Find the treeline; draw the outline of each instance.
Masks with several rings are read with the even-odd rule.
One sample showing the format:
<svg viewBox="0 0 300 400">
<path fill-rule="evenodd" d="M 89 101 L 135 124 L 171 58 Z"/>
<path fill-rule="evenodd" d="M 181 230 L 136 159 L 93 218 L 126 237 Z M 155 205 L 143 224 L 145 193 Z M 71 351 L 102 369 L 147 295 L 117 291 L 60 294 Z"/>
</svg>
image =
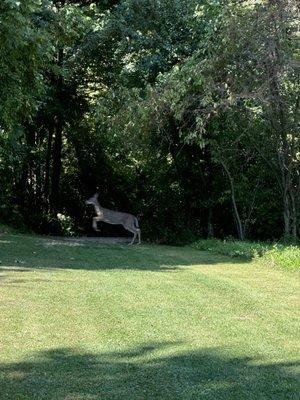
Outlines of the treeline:
<svg viewBox="0 0 300 400">
<path fill-rule="evenodd" d="M 132 212 L 139 216 L 144 237 L 170 243 L 189 241 L 196 237 L 221 237 L 232 236 L 251 239 L 297 238 L 299 234 L 300 201 L 299 74 L 299 3 L 295 0 L 124 0 L 117 1 L 24 0 L 1 0 L 0 8 L 0 221 L 18 226 L 25 226 L 42 233 L 77 233 L 89 231 L 91 212 L 84 204 L 84 199 L 99 190 L 102 206 Z M 101 227 L 104 233 L 117 233 L 109 227 Z"/>
</svg>

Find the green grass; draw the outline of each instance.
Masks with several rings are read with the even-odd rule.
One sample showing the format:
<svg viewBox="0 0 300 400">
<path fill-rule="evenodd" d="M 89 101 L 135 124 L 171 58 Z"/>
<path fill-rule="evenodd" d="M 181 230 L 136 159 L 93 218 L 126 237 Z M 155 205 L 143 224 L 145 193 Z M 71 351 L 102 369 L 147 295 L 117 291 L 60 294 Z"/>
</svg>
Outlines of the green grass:
<svg viewBox="0 0 300 400">
<path fill-rule="evenodd" d="M 288 245 L 280 243 L 252 242 L 231 240 L 208 239 L 210 240 L 200 240 L 194 243 L 192 247 L 197 249 L 211 252 L 217 254 L 233 257 L 243 258 L 247 260 L 257 260 L 261 265 L 265 265 L 275 267 L 279 267 L 287 269 L 300 269 L 300 247 L 296 245 Z"/>
<path fill-rule="evenodd" d="M 203 399 L 207 400 L 298 399 L 299 382 L 297 378 L 299 356 L 299 287 L 298 272 L 275 268 L 194 249 L 163 246 L 107 246 L 3 233 L 0 241 L 0 399 L 19 400 L 75 400 L 116 399 L 135 400 L 154 399 L 179 400 Z"/>
</svg>

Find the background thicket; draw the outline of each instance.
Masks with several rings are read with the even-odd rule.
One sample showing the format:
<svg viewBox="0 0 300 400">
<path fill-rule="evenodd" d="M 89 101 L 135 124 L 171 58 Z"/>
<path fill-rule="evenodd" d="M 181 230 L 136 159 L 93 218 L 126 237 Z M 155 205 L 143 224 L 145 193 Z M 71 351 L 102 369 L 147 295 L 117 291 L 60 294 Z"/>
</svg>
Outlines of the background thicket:
<svg viewBox="0 0 300 400">
<path fill-rule="evenodd" d="M 245 1 L 201 0 L 125 0 L 115 1 L 1 0 L 0 9 L 0 217 L 2 222 L 44 233 L 76 234 L 90 231 L 91 211 L 85 206 L 84 199 L 99 190 L 101 205 L 139 215 L 144 238 L 172 243 L 192 240 L 196 237 L 218 237 L 235 236 L 241 239 L 260 239 L 297 238 L 299 234 L 300 184 L 299 102 L 300 96 L 299 73 L 299 3 L 295 0 L 251 0 Z M 103 225 L 103 234 L 123 234 L 121 229 Z"/>
</svg>

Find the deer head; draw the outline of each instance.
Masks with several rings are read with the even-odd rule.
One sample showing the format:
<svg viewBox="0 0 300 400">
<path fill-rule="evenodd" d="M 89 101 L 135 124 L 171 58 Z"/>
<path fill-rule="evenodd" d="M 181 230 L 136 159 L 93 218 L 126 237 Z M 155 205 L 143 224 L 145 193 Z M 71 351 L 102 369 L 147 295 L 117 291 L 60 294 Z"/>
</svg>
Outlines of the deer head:
<svg viewBox="0 0 300 400">
<path fill-rule="evenodd" d="M 85 203 L 88 205 L 94 205 L 94 206 L 98 204 L 98 198 L 99 194 L 97 193 L 95 193 L 94 196 L 90 197 L 92 198 L 87 199 Z"/>
</svg>

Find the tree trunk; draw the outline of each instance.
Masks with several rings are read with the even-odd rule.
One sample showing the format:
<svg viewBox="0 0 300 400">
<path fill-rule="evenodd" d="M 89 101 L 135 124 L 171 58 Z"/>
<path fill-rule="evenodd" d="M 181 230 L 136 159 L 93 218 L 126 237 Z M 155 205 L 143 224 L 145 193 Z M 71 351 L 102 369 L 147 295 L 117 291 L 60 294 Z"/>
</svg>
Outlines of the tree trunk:
<svg viewBox="0 0 300 400">
<path fill-rule="evenodd" d="M 56 85 L 57 101 L 57 109 L 56 114 L 54 118 L 54 136 L 52 165 L 51 188 L 50 209 L 56 214 L 59 208 L 60 198 L 60 182 L 62 162 L 61 158 L 62 156 L 62 149 L 63 121 L 63 103 L 64 99 L 63 88 L 63 79 L 61 75 L 59 75 L 56 80 L 55 85 Z M 63 49 L 58 50 L 58 65 L 61 66 L 63 61 Z"/>
<path fill-rule="evenodd" d="M 284 230 L 285 236 L 289 236 L 290 234 L 290 210 L 288 196 L 287 190 L 284 190 L 283 199 L 283 210 L 284 226 Z"/>
<path fill-rule="evenodd" d="M 294 193 L 292 193 L 291 198 L 291 205 L 293 218 L 292 219 L 292 228 L 291 226 L 292 237 L 296 239 L 297 237 L 297 216 L 296 201 L 294 195 Z"/>
<path fill-rule="evenodd" d="M 210 204 L 208 212 L 208 217 L 207 234 L 208 238 L 212 238 L 214 235 L 214 229 L 212 221 L 212 207 Z"/>
<path fill-rule="evenodd" d="M 52 170 L 51 189 L 51 207 L 52 211 L 57 212 L 59 208 L 60 196 L 60 186 L 61 168 L 62 164 L 61 160 L 62 150 L 62 134 L 63 126 L 61 121 L 57 119 L 56 123 L 53 150 L 53 166 Z"/>
<path fill-rule="evenodd" d="M 49 211 L 50 201 L 49 197 L 50 191 L 50 170 L 51 164 L 52 144 L 53 134 L 52 129 L 50 129 L 48 134 L 47 149 L 45 165 L 45 170 L 44 191 L 44 200 L 46 204 L 46 206 L 48 210 L 46 211 Z"/>
<path fill-rule="evenodd" d="M 63 78 L 60 73 L 54 80 L 54 85 L 56 88 L 56 100 L 57 104 L 56 111 L 54 118 L 54 138 L 52 158 L 51 190 L 50 197 L 50 210 L 56 214 L 59 208 L 60 202 L 60 182 L 62 162 L 61 158 L 62 156 L 62 150 L 63 120 Z M 64 49 L 59 47 L 57 55 L 57 65 L 59 68 L 62 67 L 64 55 Z M 66 2 L 65 0 L 54 0 L 55 6 L 60 10 L 65 6 Z M 51 147 L 52 137 L 50 138 L 51 133 L 49 133 L 48 151 L 52 152 L 51 151 Z M 49 177 L 50 163 L 47 165 L 48 169 L 48 180 L 47 185 L 49 185 Z"/>
<path fill-rule="evenodd" d="M 233 209 L 234 217 L 236 225 L 239 240 L 243 240 L 245 239 L 244 230 L 241 220 L 236 202 L 235 195 L 234 181 L 232 176 L 229 170 L 224 162 L 221 162 L 224 169 L 228 177 L 230 185 L 231 193 L 231 198 Z"/>
<path fill-rule="evenodd" d="M 282 33 L 281 25 L 283 25 L 284 11 L 284 2 L 281 0 L 269 0 L 270 10 L 270 35 L 268 39 L 267 54 L 267 71 L 269 91 L 269 112 L 270 124 L 274 133 L 277 146 L 278 165 L 281 173 L 281 185 L 283 205 L 284 233 L 285 237 L 290 237 L 297 238 L 297 215 L 295 194 L 296 180 L 296 173 L 294 165 L 295 150 L 295 145 L 298 141 L 290 133 L 292 130 L 288 118 L 288 111 L 281 93 L 282 66 L 284 62 L 282 58 L 283 51 L 281 47 Z"/>
<path fill-rule="evenodd" d="M 297 209 L 296 205 L 297 201 L 292 185 L 287 180 L 283 195 L 283 205 L 284 231 L 285 237 L 291 237 L 297 240 Z"/>
</svg>

